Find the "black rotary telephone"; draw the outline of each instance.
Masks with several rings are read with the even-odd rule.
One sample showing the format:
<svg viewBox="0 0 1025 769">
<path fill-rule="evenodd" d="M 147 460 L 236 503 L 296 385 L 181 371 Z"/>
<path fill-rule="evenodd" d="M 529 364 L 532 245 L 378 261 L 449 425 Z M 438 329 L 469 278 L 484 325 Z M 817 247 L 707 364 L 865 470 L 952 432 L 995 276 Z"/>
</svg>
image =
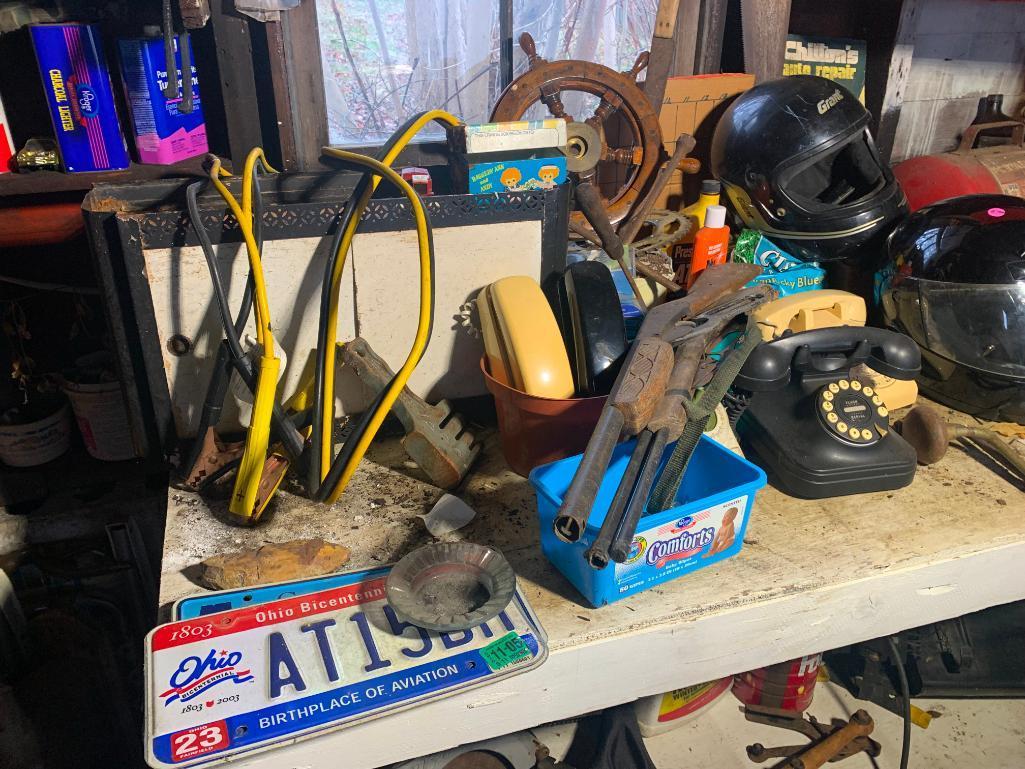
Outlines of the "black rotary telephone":
<svg viewBox="0 0 1025 769">
<path fill-rule="evenodd" d="M 912 339 L 888 330 L 865 327 L 841 326 L 790 334 L 759 346 L 750 355 L 733 385 L 734 392 L 749 402 L 735 426 L 742 445 L 771 475 L 774 483 L 785 492 L 797 497 L 820 498 L 899 488 L 910 484 L 916 468 L 916 451 L 890 428 L 888 411 L 877 393 L 851 376 L 851 369 L 863 363 L 886 376 L 903 380 L 913 379 L 920 369 L 920 351 Z"/>
</svg>

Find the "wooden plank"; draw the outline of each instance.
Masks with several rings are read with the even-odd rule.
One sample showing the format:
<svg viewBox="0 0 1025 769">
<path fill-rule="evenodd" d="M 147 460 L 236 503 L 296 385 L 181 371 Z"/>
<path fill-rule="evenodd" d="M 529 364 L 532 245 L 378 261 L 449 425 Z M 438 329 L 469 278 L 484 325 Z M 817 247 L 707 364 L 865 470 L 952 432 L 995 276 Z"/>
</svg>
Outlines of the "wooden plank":
<svg viewBox="0 0 1025 769">
<path fill-rule="evenodd" d="M 701 0 L 701 6 L 699 18 L 694 70 L 693 74 L 707 74 L 720 72 L 727 11 L 727 0 Z"/>
<path fill-rule="evenodd" d="M 306 1 L 282 16 L 282 28 L 290 104 L 289 119 L 291 120 L 296 164 L 299 170 L 319 170 L 324 167 L 320 161 L 322 147 L 329 143 L 328 122 L 317 13 L 317 3 Z"/>
<path fill-rule="evenodd" d="M 875 133 L 875 141 L 883 162 L 888 164 L 893 152 L 896 133 L 911 68 L 915 45 L 915 34 L 920 6 L 919 0 L 903 0 L 889 64 L 884 92 L 878 112 L 878 121 Z M 866 98 L 871 106 L 873 101 L 867 93 Z"/>
<path fill-rule="evenodd" d="M 65 173 L 53 171 L 39 171 L 23 173 L 10 173 L 0 174 L 0 197 L 88 191 L 98 184 L 143 181 L 166 178 L 183 177 L 203 174 L 202 166 L 203 158 L 198 157 L 170 165 L 132 164 L 128 169 L 117 171 L 78 173 Z"/>
<path fill-rule="evenodd" d="M 263 146 L 258 97 L 253 62 L 252 42 L 248 19 L 234 11 L 233 6 L 226 2 L 219 2 L 210 11 L 219 72 L 221 93 L 226 119 L 230 152 L 233 161 L 237 167 L 241 168 L 248 153 L 253 147 Z"/>
<path fill-rule="evenodd" d="M 300 170 L 296 153 L 295 130 L 296 126 L 292 116 L 292 102 L 290 92 L 290 80 L 288 76 L 288 56 L 281 22 L 266 22 L 262 25 L 265 33 L 268 56 L 267 66 L 270 72 L 274 101 L 275 117 L 282 170 L 287 171 Z"/>
<path fill-rule="evenodd" d="M 682 0 L 679 4 L 676 26 L 674 60 L 670 76 L 687 76 L 695 74 L 696 61 L 699 33 L 699 26 L 702 4 L 701 0 Z"/>
<path fill-rule="evenodd" d="M 484 434 L 485 452 L 459 494 L 479 515 L 461 533 L 466 540 L 494 545 L 505 553 L 549 637 L 551 656 L 538 670 L 483 689 L 439 701 L 357 727 L 239 760 L 242 767 L 301 766 L 326 769 L 342 753 L 348 769 L 368 769 L 680 687 L 1025 598 L 1021 564 L 1025 554 L 1025 491 L 954 448 L 939 464 L 920 468 L 913 484 L 907 489 L 826 500 L 796 500 L 768 487 L 759 494 L 741 553 L 734 558 L 598 610 L 590 609 L 539 552 L 533 491 L 527 481 L 505 470 L 494 433 Z M 443 492 L 410 475 L 397 440 L 377 441 L 341 502 L 329 510 L 280 493 L 275 516 L 255 530 L 242 530 L 218 523 L 221 506 L 176 490 L 169 493 L 161 593 L 164 602 L 199 591 L 182 572 L 206 555 L 252 547 L 264 542 L 318 536 L 354 547 L 353 569 L 388 563 L 430 539 L 416 515 L 429 509 Z"/>
</svg>

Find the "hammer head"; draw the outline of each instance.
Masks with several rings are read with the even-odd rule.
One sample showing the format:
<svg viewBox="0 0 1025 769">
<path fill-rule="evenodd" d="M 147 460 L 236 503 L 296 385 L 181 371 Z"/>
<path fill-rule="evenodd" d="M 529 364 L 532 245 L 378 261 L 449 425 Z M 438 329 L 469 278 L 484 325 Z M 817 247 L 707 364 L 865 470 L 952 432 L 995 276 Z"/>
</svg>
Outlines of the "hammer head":
<svg viewBox="0 0 1025 769">
<path fill-rule="evenodd" d="M 435 485 L 444 489 L 452 489 L 459 484 L 480 452 L 480 445 L 466 428 L 461 417 L 453 413 L 451 404 L 443 399 L 431 409 L 441 417 L 436 421 L 416 420 L 412 430 L 402 439 L 402 445 L 407 453 L 427 474 Z"/>
</svg>

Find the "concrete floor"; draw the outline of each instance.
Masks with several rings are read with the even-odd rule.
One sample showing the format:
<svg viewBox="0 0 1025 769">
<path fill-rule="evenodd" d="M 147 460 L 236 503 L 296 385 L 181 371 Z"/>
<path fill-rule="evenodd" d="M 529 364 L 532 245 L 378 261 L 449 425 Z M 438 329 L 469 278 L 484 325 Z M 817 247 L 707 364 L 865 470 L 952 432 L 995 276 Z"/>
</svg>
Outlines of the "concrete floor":
<svg viewBox="0 0 1025 769">
<path fill-rule="evenodd" d="M 945 700 L 915 699 L 914 705 L 936 714 L 927 728 L 912 727 L 909 769 L 1023 769 L 1025 765 L 1025 700 Z M 737 701 L 729 692 L 695 718 L 664 734 L 645 739 L 648 751 L 658 769 L 740 769 L 771 768 L 777 761 L 755 764 L 746 757 L 745 746 L 759 741 L 767 747 L 799 743 L 802 738 L 796 733 L 746 722 Z M 834 717 L 845 717 L 860 707 L 869 712 L 876 724 L 872 737 L 882 744 L 882 754 L 874 760 L 861 753 L 835 765 L 844 769 L 898 769 L 902 734 L 902 719 L 873 704 L 856 700 L 836 684 L 819 682 L 809 713 L 824 722 Z M 532 743 L 535 738 L 549 747 L 554 758 L 563 756 L 574 735 L 575 723 L 539 727 L 524 733 L 427 757 L 400 765 L 401 769 L 440 769 L 456 756 L 471 749 L 494 750 L 507 757 L 516 769 L 529 769 L 532 765 Z"/>
<path fill-rule="evenodd" d="M 909 769 L 1022 769 L 1025 765 L 1025 700 L 920 700 L 913 701 L 921 709 L 940 713 L 926 729 L 912 726 Z M 658 769 L 669 769 L 758 766 L 748 760 L 744 749 L 749 743 L 760 742 L 768 747 L 800 742 L 798 734 L 747 722 L 743 717 L 735 698 L 728 694 L 715 703 L 705 715 L 672 731 L 647 740 L 650 754 Z M 865 754 L 854 756 L 838 764 L 846 769 L 897 769 L 901 751 L 902 719 L 882 708 L 856 699 L 840 686 L 828 683 L 818 685 L 815 698 L 809 712 L 821 721 L 847 716 L 859 707 L 869 712 L 876 725 L 872 737 L 882 744 L 882 753 L 874 762 Z"/>
</svg>

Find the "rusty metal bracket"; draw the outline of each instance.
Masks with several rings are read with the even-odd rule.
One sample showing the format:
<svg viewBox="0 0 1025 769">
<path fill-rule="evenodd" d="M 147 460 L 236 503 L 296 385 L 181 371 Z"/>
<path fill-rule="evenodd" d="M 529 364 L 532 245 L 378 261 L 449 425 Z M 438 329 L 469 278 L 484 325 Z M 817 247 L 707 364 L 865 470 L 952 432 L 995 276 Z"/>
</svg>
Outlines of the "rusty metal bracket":
<svg viewBox="0 0 1025 769">
<path fill-rule="evenodd" d="M 407 453 L 430 478 L 433 483 L 441 488 L 450 489 L 458 485 L 479 453 L 481 446 L 466 428 L 460 416 L 454 413 L 449 403 L 443 400 L 432 407 L 407 388 L 403 389 L 391 410 L 402 424 L 406 434 L 401 443 Z M 376 394 L 388 387 L 394 375 L 385 361 L 376 354 L 365 340 L 358 338 L 345 345 L 342 351 L 343 364 L 353 368 L 359 378 Z"/>
</svg>

